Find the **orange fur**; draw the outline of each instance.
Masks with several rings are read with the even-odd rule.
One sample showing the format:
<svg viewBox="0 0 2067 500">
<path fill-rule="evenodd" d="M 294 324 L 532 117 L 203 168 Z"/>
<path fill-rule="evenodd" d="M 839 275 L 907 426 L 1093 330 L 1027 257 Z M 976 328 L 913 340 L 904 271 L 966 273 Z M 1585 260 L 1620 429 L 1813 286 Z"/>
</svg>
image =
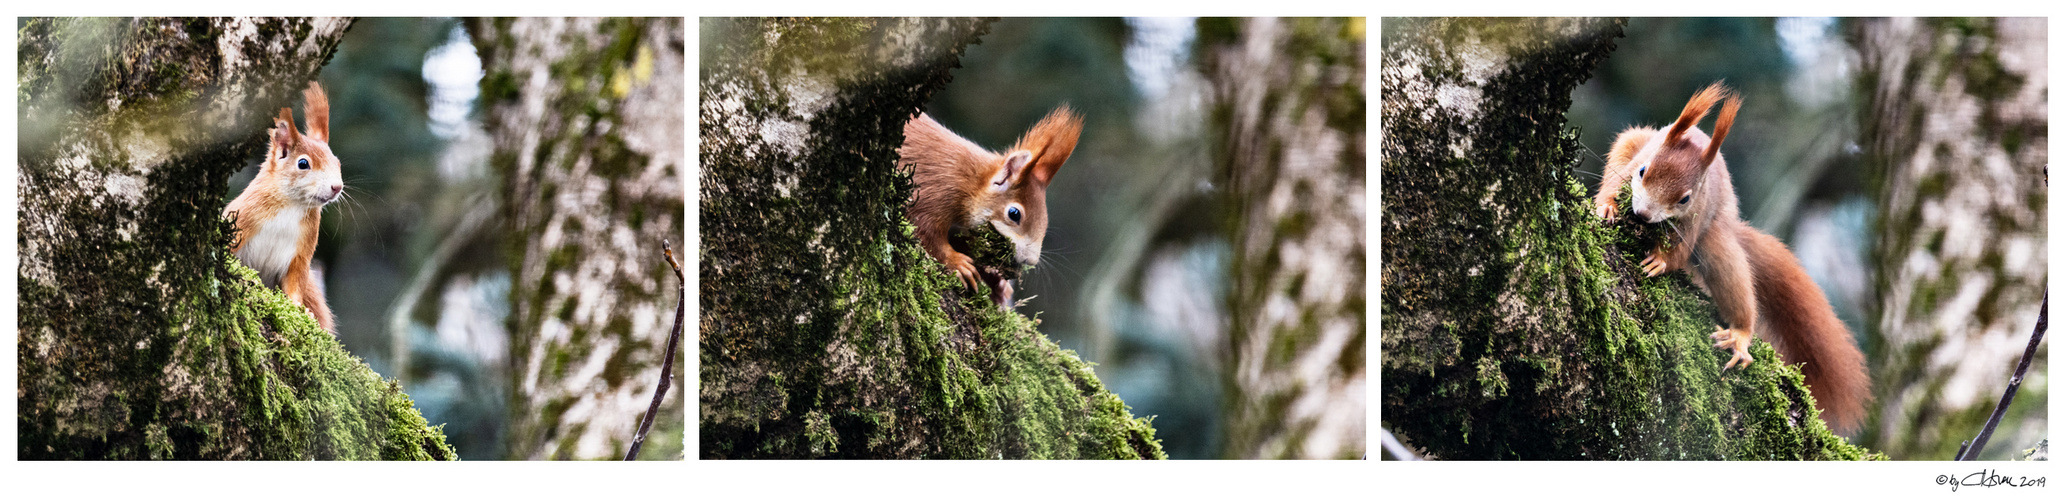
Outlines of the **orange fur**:
<svg viewBox="0 0 2067 500">
<path fill-rule="evenodd" d="M 1729 327 L 1712 334 L 1717 347 L 1732 351 L 1725 369 L 1752 363 L 1747 350 L 1754 333 L 1774 344 L 1785 362 L 1800 365 L 1812 393 L 1831 428 L 1844 432 L 1857 427 L 1870 391 L 1862 354 L 1822 293 L 1783 244 L 1742 221 L 1727 166 L 1719 151 L 1742 101 L 1717 82 L 1694 95 L 1673 124 L 1663 133 L 1651 128 L 1632 128 L 1617 136 L 1595 198 L 1598 216 L 1612 221 L 1620 215 L 1614 200 L 1625 185 L 1632 189 L 1631 212 L 1651 223 L 1673 221 L 1677 241 L 1669 248 L 1656 248 L 1641 264 L 1649 277 L 1687 268 L 1691 258 L 1701 263 L 1689 276 L 1711 297 Z M 1695 124 L 1720 102 L 1713 139 L 1700 131 Z"/>
<path fill-rule="evenodd" d="M 1786 246 L 1776 238 L 1745 225 L 1739 229 L 1752 265 L 1752 279 L 1758 283 L 1756 298 L 1763 321 L 1758 331 L 1781 352 L 1785 362 L 1799 366 L 1827 422 L 1840 431 L 1852 430 L 1863 420 L 1865 403 L 1870 389 L 1863 353 L 1853 344 L 1850 333 L 1837 317 L 1824 294 L 1802 268 Z"/>
<path fill-rule="evenodd" d="M 308 135 L 295 130 L 291 108 L 282 108 L 269 133 L 269 146 L 258 175 L 224 211 L 224 216 L 234 218 L 237 232 L 230 249 L 241 261 L 258 272 L 266 285 L 279 287 L 289 299 L 307 308 L 323 329 L 335 334 L 335 323 L 320 285 L 311 274 L 311 260 L 318 241 L 322 207 L 339 198 L 342 192 L 341 164 L 328 146 L 328 98 L 313 81 L 304 92 Z"/>
<path fill-rule="evenodd" d="M 973 289 L 987 282 L 1001 307 L 1010 308 L 1011 284 L 978 272 L 971 258 L 954 249 L 949 237 L 955 229 L 975 228 L 987 223 L 1015 242 L 1015 257 L 1024 265 L 1037 264 L 1046 227 L 1045 188 L 1073 151 L 1082 128 L 1082 118 L 1065 106 L 1052 111 L 1003 153 L 991 152 L 953 133 L 923 112 L 905 124 L 905 140 L 899 150 L 900 164 L 911 165 L 915 190 L 907 212 L 923 248 Z"/>
</svg>

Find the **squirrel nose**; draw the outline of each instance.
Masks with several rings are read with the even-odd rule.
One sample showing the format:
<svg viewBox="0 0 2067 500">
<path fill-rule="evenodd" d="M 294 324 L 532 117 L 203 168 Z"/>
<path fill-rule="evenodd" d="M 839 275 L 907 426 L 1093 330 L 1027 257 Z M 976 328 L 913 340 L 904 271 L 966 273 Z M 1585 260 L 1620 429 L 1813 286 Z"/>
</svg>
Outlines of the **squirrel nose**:
<svg viewBox="0 0 2067 500">
<path fill-rule="evenodd" d="M 341 184 L 334 184 L 330 186 L 331 195 L 335 196 L 343 190 L 344 186 Z"/>
</svg>

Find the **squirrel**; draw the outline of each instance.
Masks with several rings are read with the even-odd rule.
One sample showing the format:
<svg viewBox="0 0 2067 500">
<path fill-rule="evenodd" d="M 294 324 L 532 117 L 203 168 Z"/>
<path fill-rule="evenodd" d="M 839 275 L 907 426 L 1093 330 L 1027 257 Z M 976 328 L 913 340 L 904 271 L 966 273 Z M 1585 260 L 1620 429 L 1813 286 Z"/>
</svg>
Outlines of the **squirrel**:
<svg viewBox="0 0 2067 500">
<path fill-rule="evenodd" d="M 1689 277 L 1712 299 L 1728 325 L 1710 335 L 1716 347 L 1733 353 L 1722 369 L 1749 365 L 1753 361 L 1747 351 L 1754 331 L 1774 345 L 1785 363 L 1798 364 L 1826 423 L 1835 431 L 1848 432 L 1859 425 L 1870 389 L 1861 351 L 1825 296 L 1782 242 L 1742 221 L 1728 170 L 1719 152 L 1742 101 L 1718 81 L 1694 95 L 1668 130 L 1634 126 L 1618 134 L 1604 168 L 1603 179 L 1594 201 L 1597 216 L 1612 223 L 1620 215 L 1616 199 L 1625 184 L 1631 189 L 1631 213 L 1649 223 L 1674 221 L 1676 244 L 1660 243 L 1641 264 L 1648 278 L 1687 268 L 1691 257 L 1695 262 Z M 1712 139 L 1695 126 L 1718 102 L 1722 102 Z"/>
<path fill-rule="evenodd" d="M 979 273 L 970 257 L 954 248 L 949 236 L 957 229 L 978 229 L 986 223 L 1014 242 L 1014 256 L 1021 266 L 1037 265 L 1047 225 L 1045 189 L 1073 151 L 1082 128 L 1082 117 L 1065 105 L 1050 112 L 1003 154 L 987 150 L 952 132 L 923 112 L 904 125 L 905 140 L 898 150 L 903 165 L 910 165 L 915 187 L 907 212 L 923 249 L 974 291 L 980 281 L 990 286 L 993 300 L 1003 309 L 1011 309 L 1012 284 L 989 273 Z"/>
<path fill-rule="evenodd" d="M 289 299 L 305 307 L 324 330 L 335 335 L 335 323 L 320 285 L 309 271 L 313 254 L 317 245 L 321 208 L 341 197 L 344 189 L 340 161 L 327 144 L 329 107 L 326 96 L 320 85 L 312 81 L 304 92 L 307 135 L 295 130 L 291 108 L 282 108 L 269 131 L 269 147 L 257 175 L 225 209 L 224 216 L 234 219 L 236 231 L 231 250 L 244 264 L 257 271 L 267 286 L 280 288 Z"/>
</svg>

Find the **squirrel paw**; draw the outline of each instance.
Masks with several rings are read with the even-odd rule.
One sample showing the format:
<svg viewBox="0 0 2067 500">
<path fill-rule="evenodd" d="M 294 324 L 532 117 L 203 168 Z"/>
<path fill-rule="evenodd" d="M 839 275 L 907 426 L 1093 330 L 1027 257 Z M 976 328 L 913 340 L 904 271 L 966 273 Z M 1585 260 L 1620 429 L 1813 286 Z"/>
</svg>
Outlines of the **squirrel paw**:
<svg viewBox="0 0 2067 500">
<path fill-rule="evenodd" d="M 1654 277 L 1674 269 L 1669 264 L 1669 259 L 1666 252 L 1661 249 L 1654 249 L 1646 259 L 1640 263 L 1647 277 Z"/>
<path fill-rule="evenodd" d="M 1722 369 L 1726 371 L 1735 367 L 1748 367 L 1754 359 L 1747 353 L 1751 338 L 1751 334 L 1742 330 L 1734 329 L 1719 329 L 1711 335 L 1711 339 L 1718 340 L 1714 347 L 1721 349 L 1727 349 L 1732 351 L 1732 356 Z"/>
<path fill-rule="evenodd" d="M 1606 222 L 1611 223 L 1618 221 L 1619 208 L 1613 200 L 1608 201 L 1600 204 L 1596 207 L 1595 215 Z"/>
<path fill-rule="evenodd" d="M 971 258 L 959 253 L 949 253 L 947 257 L 945 264 L 949 271 L 953 272 L 971 290 L 981 289 L 979 276 Z"/>
<path fill-rule="evenodd" d="M 1014 307 L 1013 301 L 1014 289 L 1010 280 L 999 279 L 993 288 L 992 297 L 993 301 L 1004 311 L 1012 311 Z"/>
</svg>

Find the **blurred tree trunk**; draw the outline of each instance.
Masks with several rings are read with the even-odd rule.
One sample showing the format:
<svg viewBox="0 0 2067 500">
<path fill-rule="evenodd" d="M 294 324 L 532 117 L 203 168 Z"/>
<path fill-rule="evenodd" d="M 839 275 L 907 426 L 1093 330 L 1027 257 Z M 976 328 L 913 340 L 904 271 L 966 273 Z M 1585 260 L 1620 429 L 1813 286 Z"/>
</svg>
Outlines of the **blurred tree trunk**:
<svg viewBox="0 0 2067 500">
<path fill-rule="evenodd" d="M 351 21 L 344 19 L 88 19 L 25 19 L 18 32 L 20 153 L 18 455 L 23 458 L 160 459 L 452 459 L 452 451 L 394 384 L 384 382 L 278 291 L 266 288 L 227 252 L 232 227 L 222 217 L 229 175 L 254 164 L 265 149 L 267 128 L 280 107 L 301 108 L 300 92 L 330 57 Z"/>
<path fill-rule="evenodd" d="M 701 136 L 700 277 L 700 448 L 703 458 L 1157 458 L 1164 455 L 1145 419 L 1133 419 L 1123 401 L 1105 389 L 1089 365 L 1039 332 L 1031 319 L 993 306 L 985 293 L 969 293 L 919 249 L 904 211 L 913 186 L 896 162 L 903 126 L 948 79 L 964 47 L 986 32 L 991 21 L 971 19 L 781 19 L 703 18 L 699 122 Z M 982 267 L 1008 261 L 1011 249 L 994 231 L 981 231 L 971 254 Z"/>
<path fill-rule="evenodd" d="M 1212 114 L 1219 141 L 1215 159 L 1231 198 L 1233 255 L 1230 306 L 1232 328 L 1225 351 L 1232 361 L 1226 453 L 1229 458 L 1358 458 L 1365 453 L 1366 388 L 1364 282 L 1365 162 L 1364 19 L 1335 18 L 1202 20 L 1200 51 L 1215 97 Z"/>
<path fill-rule="evenodd" d="M 682 249 L 684 197 L 684 34 L 680 18 L 503 18 L 467 20 L 467 27 L 483 62 L 482 96 L 485 127 L 494 144 L 490 166 L 505 179 L 504 210 L 512 253 L 511 358 L 514 366 L 509 459 L 611 459 L 623 456 L 653 395 L 681 286 L 660 253 L 663 239 Z M 642 456 L 675 460 L 683 455 L 684 398 L 670 393 Z"/>
<path fill-rule="evenodd" d="M 1852 24 L 1852 41 L 1861 55 L 1860 94 L 1866 97 L 1861 126 L 1867 164 L 1877 175 L 1880 217 L 1875 255 L 1878 325 L 1867 340 L 1879 407 L 1860 439 L 1901 459 L 1949 460 L 1962 440 L 1973 438 L 1991 413 L 2030 338 L 2046 283 L 2047 23 L 2044 18 L 1976 19 L 1910 19 L 1861 19 Z M 2046 436 L 2046 357 L 2042 348 L 2015 403 L 1991 442 L 1986 459 L 2006 458 Z"/>
<path fill-rule="evenodd" d="M 1615 227 L 1596 222 L 1586 187 L 1571 174 L 1584 147 L 1564 124 L 1572 92 L 1612 50 L 1624 21 L 1585 19 L 1387 19 L 1381 40 L 1382 192 L 1381 301 L 1382 425 L 1426 456 L 1448 459 L 1855 459 L 1873 456 L 1829 432 L 1810 403 L 1798 369 L 1779 364 L 1769 343 L 1754 343 L 1754 365 L 1725 374 L 1719 372 L 1727 354 L 1710 346 L 1714 309 L 1681 272 L 1644 280 L 1635 264 L 1662 230 L 1627 217 Z"/>
</svg>

